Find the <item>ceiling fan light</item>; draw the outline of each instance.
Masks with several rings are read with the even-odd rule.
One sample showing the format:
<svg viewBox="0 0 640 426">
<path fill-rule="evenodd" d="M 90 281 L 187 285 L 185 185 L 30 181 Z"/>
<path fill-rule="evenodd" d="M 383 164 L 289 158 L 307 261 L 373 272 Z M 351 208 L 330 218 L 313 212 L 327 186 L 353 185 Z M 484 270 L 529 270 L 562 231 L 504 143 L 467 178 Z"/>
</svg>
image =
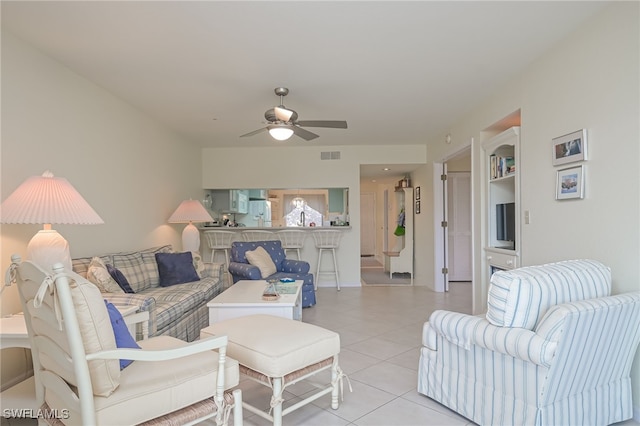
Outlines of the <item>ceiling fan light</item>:
<svg viewBox="0 0 640 426">
<path fill-rule="evenodd" d="M 289 139 L 293 134 L 294 133 L 292 129 L 288 127 L 282 126 L 273 126 L 268 129 L 269 133 L 273 138 L 277 140 L 282 141 Z"/>
<path fill-rule="evenodd" d="M 291 118 L 293 114 L 293 111 L 282 107 L 274 107 L 274 112 L 277 119 L 286 122 L 288 122 Z"/>
</svg>

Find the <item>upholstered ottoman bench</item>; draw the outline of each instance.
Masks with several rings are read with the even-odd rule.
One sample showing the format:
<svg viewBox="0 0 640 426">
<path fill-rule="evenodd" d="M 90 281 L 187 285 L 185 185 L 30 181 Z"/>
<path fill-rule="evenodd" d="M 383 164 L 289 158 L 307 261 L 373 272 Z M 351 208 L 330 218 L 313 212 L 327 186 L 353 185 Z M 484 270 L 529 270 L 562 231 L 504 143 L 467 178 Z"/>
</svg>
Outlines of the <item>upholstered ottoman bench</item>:
<svg viewBox="0 0 640 426">
<path fill-rule="evenodd" d="M 255 414 L 273 422 L 273 426 L 281 426 L 283 416 L 309 403 L 326 394 L 331 393 L 331 407 L 336 410 L 339 406 L 339 396 L 343 374 L 338 365 L 338 356 L 340 349 L 340 339 L 338 334 L 320 327 L 298 321 L 267 315 L 251 315 L 218 322 L 201 330 L 201 338 L 224 334 L 228 336 L 227 355 L 239 362 L 241 373 L 253 380 L 272 388 L 272 396 L 269 410 L 265 411 L 243 401 L 243 407 Z M 282 406 L 284 389 L 288 386 L 328 369 L 331 371 L 331 382 L 327 384 L 315 385 L 319 391 L 285 409 Z"/>
</svg>

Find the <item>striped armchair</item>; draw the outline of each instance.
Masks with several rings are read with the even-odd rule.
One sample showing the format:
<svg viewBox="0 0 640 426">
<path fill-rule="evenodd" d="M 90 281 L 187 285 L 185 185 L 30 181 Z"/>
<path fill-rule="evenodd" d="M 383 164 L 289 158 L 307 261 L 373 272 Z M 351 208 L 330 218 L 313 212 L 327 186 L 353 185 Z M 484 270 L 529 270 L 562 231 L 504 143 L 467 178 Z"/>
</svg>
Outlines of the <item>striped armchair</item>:
<svg viewBox="0 0 640 426">
<path fill-rule="evenodd" d="M 498 272 L 492 276 L 488 298 L 487 315 L 473 316 L 449 311 L 435 311 L 423 328 L 422 345 L 419 366 L 418 391 L 481 425 L 602 425 L 623 421 L 632 417 L 632 406 L 630 368 L 640 340 L 640 292 L 611 296 L 611 271 L 599 262 L 587 260 L 573 260 Z"/>
</svg>

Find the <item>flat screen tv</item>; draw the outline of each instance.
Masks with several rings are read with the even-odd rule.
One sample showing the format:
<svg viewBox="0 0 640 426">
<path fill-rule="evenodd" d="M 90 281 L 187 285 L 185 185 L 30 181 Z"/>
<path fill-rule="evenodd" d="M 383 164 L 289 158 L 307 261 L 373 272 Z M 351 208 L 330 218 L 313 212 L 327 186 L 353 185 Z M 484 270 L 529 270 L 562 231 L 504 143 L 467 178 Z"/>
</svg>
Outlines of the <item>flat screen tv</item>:
<svg viewBox="0 0 640 426">
<path fill-rule="evenodd" d="M 510 203 L 496 204 L 496 238 L 499 242 L 503 242 L 512 249 L 515 248 L 515 203 Z"/>
</svg>

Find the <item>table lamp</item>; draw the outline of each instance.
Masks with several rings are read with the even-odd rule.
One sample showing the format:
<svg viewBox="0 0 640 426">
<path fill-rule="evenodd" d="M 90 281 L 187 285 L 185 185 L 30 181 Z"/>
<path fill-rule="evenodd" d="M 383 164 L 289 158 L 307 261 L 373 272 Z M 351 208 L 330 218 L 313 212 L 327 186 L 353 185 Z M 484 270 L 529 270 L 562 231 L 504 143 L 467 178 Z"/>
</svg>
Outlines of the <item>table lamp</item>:
<svg viewBox="0 0 640 426">
<path fill-rule="evenodd" d="M 184 229 L 182 235 L 182 245 L 184 251 L 190 251 L 199 252 L 200 244 L 200 234 L 198 229 L 192 224 L 195 222 L 212 222 L 213 219 L 200 202 L 201 201 L 189 199 L 182 202 L 168 220 L 169 223 L 189 223 Z"/>
<path fill-rule="evenodd" d="M 55 262 L 61 262 L 68 271 L 72 269 L 71 257 L 68 243 L 58 232 L 51 228 L 51 224 L 103 224 L 104 222 L 70 183 L 64 178 L 56 177 L 49 171 L 45 171 L 42 176 L 32 176 L 25 181 L 0 205 L 0 222 L 4 224 L 41 224 L 45 226 L 29 242 L 27 248 L 27 258 L 48 271 Z"/>
</svg>

